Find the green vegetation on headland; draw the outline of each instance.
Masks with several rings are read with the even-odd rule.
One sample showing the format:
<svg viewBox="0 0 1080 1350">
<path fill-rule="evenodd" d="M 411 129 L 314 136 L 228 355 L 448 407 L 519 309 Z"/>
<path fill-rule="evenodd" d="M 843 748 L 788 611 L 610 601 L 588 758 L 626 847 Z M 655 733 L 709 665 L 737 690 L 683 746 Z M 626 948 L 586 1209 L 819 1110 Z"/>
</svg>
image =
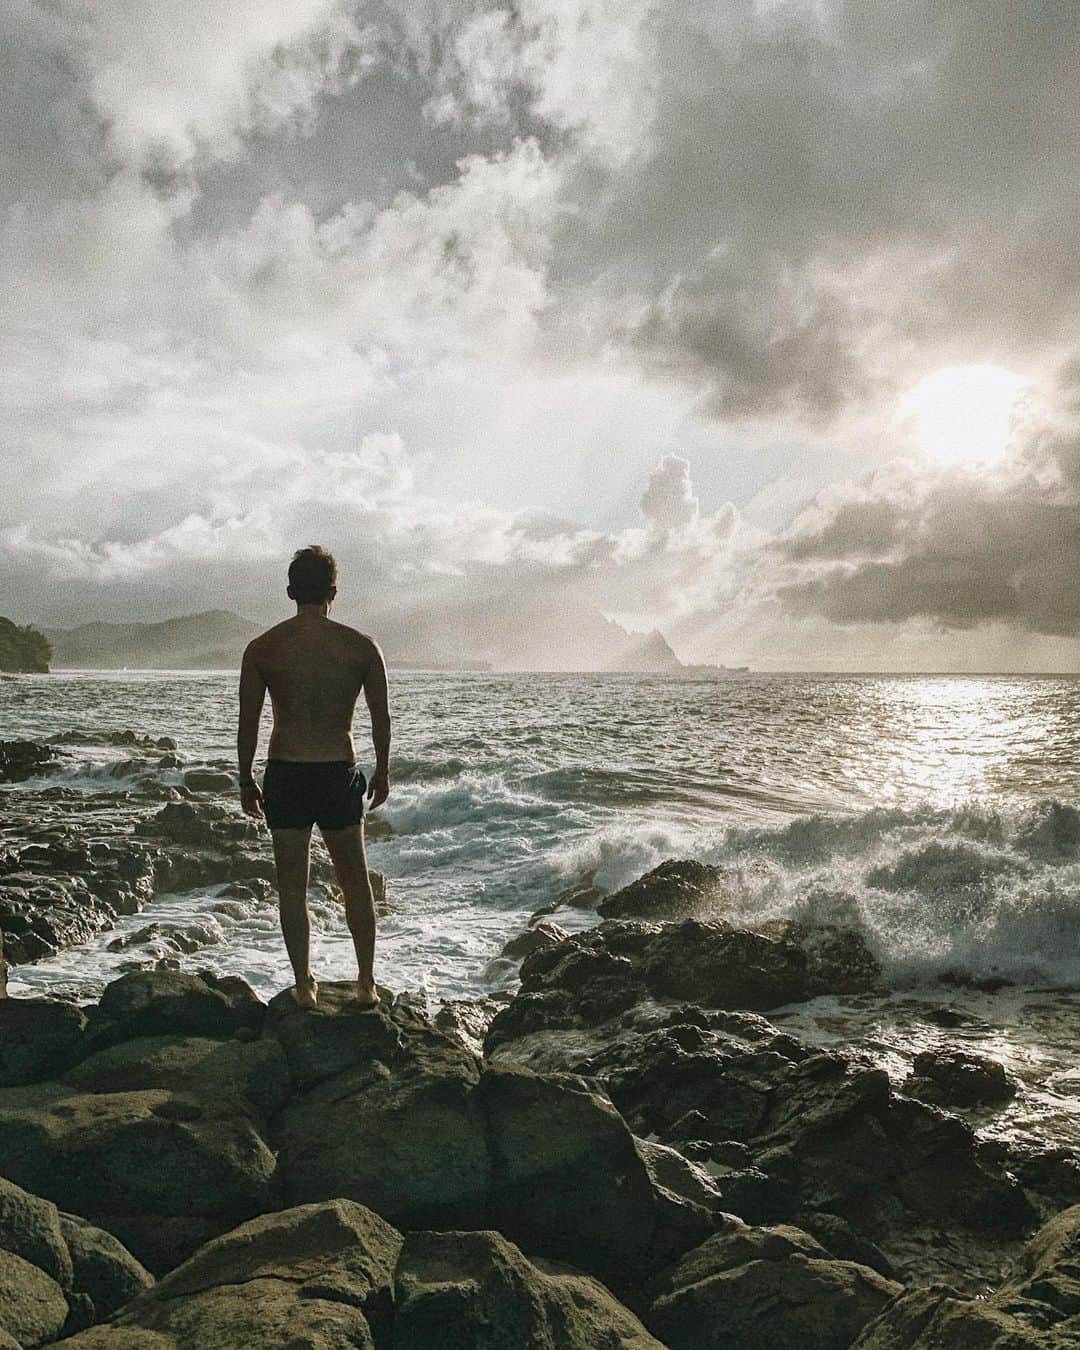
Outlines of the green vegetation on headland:
<svg viewBox="0 0 1080 1350">
<path fill-rule="evenodd" d="M 21 627 L 5 617 L 0 617 L 0 671 L 20 673 L 48 673 L 52 651 L 51 645 L 46 637 L 31 626 Z"/>
</svg>

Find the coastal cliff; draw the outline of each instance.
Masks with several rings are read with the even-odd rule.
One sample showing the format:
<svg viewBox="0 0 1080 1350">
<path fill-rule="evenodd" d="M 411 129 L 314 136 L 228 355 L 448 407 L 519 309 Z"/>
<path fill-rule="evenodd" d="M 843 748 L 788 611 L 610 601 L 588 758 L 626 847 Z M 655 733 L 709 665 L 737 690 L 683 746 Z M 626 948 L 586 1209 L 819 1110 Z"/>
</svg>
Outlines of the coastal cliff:
<svg viewBox="0 0 1080 1350">
<path fill-rule="evenodd" d="M 31 626 L 20 627 L 8 618 L 0 617 L 0 672 L 15 673 L 48 673 L 52 649 L 46 636 Z"/>
</svg>

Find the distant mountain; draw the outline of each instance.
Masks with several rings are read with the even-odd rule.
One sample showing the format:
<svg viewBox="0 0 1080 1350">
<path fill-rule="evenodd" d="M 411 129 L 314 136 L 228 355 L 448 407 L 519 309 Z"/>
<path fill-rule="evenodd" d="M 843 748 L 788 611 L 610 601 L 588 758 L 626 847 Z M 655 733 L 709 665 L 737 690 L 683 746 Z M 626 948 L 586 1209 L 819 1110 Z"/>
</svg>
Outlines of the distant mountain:
<svg viewBox="0 0 1080 1350">
<path fill-rule="evenodd" d="M 46 636 L 31 626 L 21 627 L 6 618 L 0 616 L 0 671 L 20 673 L 48 673 L 51 654 L 50 644 Z"/>
<path fill-rule="evenodd" d="M 655 629 L 646 635 L 626 633 L 623 629 L 624 641 L 621 649 L 610 662 L 606 668 L 612 671 L 654 673 L 669 673 L 682 669 L 682 663 L 660 631 Z"/>
<path fill-rule="evenodd" d="M 154 623 L 91 623 L 70 629 L 47 629 L 44 633 L 52 644 L 54 665 L 65 668 L 115 669 L 217 669 L 238 667 L 244 646 L 261 631 L 261 626 L 228 611 L 208 611 Z"/>
</svg>

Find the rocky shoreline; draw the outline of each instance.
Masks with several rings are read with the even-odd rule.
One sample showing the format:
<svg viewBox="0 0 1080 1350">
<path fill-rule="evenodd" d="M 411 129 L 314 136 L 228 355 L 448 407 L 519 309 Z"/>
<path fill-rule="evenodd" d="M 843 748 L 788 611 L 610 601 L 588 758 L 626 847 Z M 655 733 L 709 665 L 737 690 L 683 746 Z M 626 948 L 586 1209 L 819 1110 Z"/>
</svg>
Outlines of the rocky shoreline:
<svg viewBox="0 0 1080 1350">
<path fill-rule="evenodd" d="M 317 1011 L 301 1012 L 286 992 L 265 1004 L 241 978 L 191 970 L 200 934 L 160 921 L 116 938 L 132 967 L 88 1006 L 53 998 L 0 998 L 0 1347 L 55 1344 L 142 1350 L 246 1345 L 480 1350 L 668 1346 L 675 1350 L 1007 1350 L 1080 1344 L 1080 1165 L 1073 1149 L 987 1138 L 975 1125 L 1019 1090 L 997 1062 L 958 1042 L 913 1054 L 908 1078 L 898 1083 L 862 1052 L 822 1049 L 784 1027 L 791 1010 L 826 995 L 871 999 L 881 991 L 880 966 L 856 929 L 782 921 L 744 928 L 710 917 L 723 869 L 673 859 L 608 897 L 582 888 L 569 899 L 599 921 L 573 934 L 556 924 L 557 902 L 506 945 L 499 963 L 521 978 L 497 997 L 429 1006 L 420 996 L 386 991 L 379 1010 L 361 1009 L 350 985 L 325 983 Z M 250 823 L 214 800 L 226 771 L 168 765 L 177 782 L 160 783 L 171 746 L 129 733 L 110 733 L 146 778 L 118 792 L 10 791 L 0 861 L 0 919 L 10 959 L 22 964 L 104 931 L 160 894 L 217 887 L 221 905 L 269 897 L 270 862 Z M 0 765 L 11 782 L 63 761 L 64 743 L 2 745 Z M 956 1012 L 942 1004 L 937 1018 L 947 1036 Z"/>
<path fill-rule="evenodd" d="M 6 968 L 44 959 L 113 928 L 119 917 L 138 913 L 157 896 L 220 887 L 220 902 L 269 897 L 274 865 L 256 824 L 220 803 L 221 794 L 235 792 L 235 775 L 223 765 L 184 768 L 171 737 L 154 738 L 126 730 L 90 736 L 68 732 L 46 741 L 0 741 L 0 786 L 3 826 L 0 832 L 0 993 L 5 988 Z M 126 785 L 90 793 L 62 784 L 29 790 L 14 785 L 60 773 L 75 747 L 100 744 L 121 752 L 110 773 Z M 196 950 L 205 939 L 194 926 L 155 924 L 125 940 L 132 948 L 132 968 L 175 963 L 178 955 Z M 333 871 L 322 852 L 312 853 L 312 884 L 328 895 L 333 891 Z M 385 905 L 385 888 L 377 878 L 377 901 Z"/>
<path fill-rule="evenodd" d="M 793 980 L 874 979 L 851 934 L 801 945 L 794 933 L 763 935 L 696 921 L 605 920 L 595 930 L 551 939 L 524 961 L 521 989 L 506 1005 L 446 1004 L 432 1017 L 417 999 L 387 992 L 380 1010 L 363 1011 L 348 985 L 326 984 L 319 1010 L 302 1013 L 285 992 L 265 1006 L 243 981 L 166 969 L 126 973 L 88 1008 L 52 999 L 5 999 L 0 1010 L 0 1345 L 159 1346 L 269 1345 L 412 1347 L 810 1347 L 882 1350 L 1075 1344 L 1080 1327 L 1080 1170 L 1072 1155 L 989 1149 L 958 1115 L 893 1089 L 879 1069 L 805 1045 L 738 1001 L 764 1007 Z M 973 1066 L 922 1063 L 917 1078 L 969 1100 Z M 695 1001 L 654 989 L 661 956 L 694 982 Z"/>
</svg>

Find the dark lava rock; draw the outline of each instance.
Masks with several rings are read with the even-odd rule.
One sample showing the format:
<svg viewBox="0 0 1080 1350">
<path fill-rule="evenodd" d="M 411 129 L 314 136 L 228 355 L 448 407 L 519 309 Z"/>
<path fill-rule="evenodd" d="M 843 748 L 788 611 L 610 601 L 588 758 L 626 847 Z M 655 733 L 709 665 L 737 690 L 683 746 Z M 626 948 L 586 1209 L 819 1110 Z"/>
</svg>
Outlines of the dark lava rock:
<svg viewBox="0 0 1080 1350">
<path fill-rule="evenodd" d="M 51 772 L 59 765 L 59 756 L 52 746 L 27 740 L 0 740 L 0 783 L 20 782 Z"/>
<path fill-rule="evenodd" d="M 53 1204 L 0 1177 L 0 1332 L 5 1330 L 21 1345 L 34 1346 L 64 1330 L 73 1331 L 110 1316 L 123 1304 L 153 1283 L 151 1276 L 111 1234 L 58 1211 Z"/>
<path fill-rule="evenodd" d="M 207 1243 L 157 1284 L 127 1305 L 107 1328 L 89 1330 L 62 1343 L 83 1350 L 135 1350 L 158 1346 L 175 1350 L 234 1350 L 238 1347 L 303 1347 L 307 1350 L 339 1350 L 386 1345 L 393 1305 L 394 1271 L 402 1243 L 401 1235 L 373 1212 L 343 1199 L 263 1215 Z"/>
<path fill-rule="evenodd" d="M 692 860 L 669 860 L 601 901 L 596 906 L 601 915 L 610 919 L 637 918 L 657 921 L 700 917 L 711 910 L 727 875 L 722 869 Z"/>
<path fill-rule="evenodd" d="M 1007 1101 L 1016 1095 L 1017 1085 L 1006 1075 L 1003 1065 L 987 1056 L 959 1049 L 945 1049 L 921 1052 L 915 1056 L 912 1074 L 903 1085 L 906 1092 L 932 1104 L 963 1107 Z"/>
<path fill-rule="evenodd" d="M 201 846 L 219 847 L 226 843 L 255 838 L 259 832 L 255 822 L 241 815 L 238 810 L 233 810 L 211 803 L 169 802 L 153 815 L 139 822 L 135 827 L 135 833 L 140 836 L 162 839 L 174 843 Z"/>
<path fill-rule="evenodd" d="M 497 1232 L 410 1233 L 405 1240 L 396 1272 L 396 1312 L 393 1330 L 393 1350 L 435 1350 L 439 1347 L 475 1350 L 550 1350 L 663 1350 L 658 1341 L 596 1280 L 564 1266 L 529 1258 Z"/>
<path fill-rule="evenodd" d="M 5 998 L 0 1001 L 0 1087 L 18 1086 L 57 1076 L 79 1061 L 89 1050 L 86 1034 L 87 1017 L 76 1004 L 60 1000 L 29 998 Z M 0 1159 L 0 1175 L 4 1171 Z"/>
<path fill-rule="evenodd" d="M 654 1281 L 650 1288 L 653 1299 L 645 1320 L 652 1331 L 672 1350 L 828 1350 L 846 1350 L 865 1325 L 902 1292 L 902 1287 L 863 1265 L 836 1260 L 811 1236 L 791 1227 L 752 1228 L 732 1219 L 726 1228 L 683 1257 L 674 1268 Z"/>
<path fill-rule="evenodd" d="M 260 1028 L 266 1008 L 246 983 L 237 977 L 219 980 L 208 972 L 196 975 L 176 970 L 133 971 L 110 983 L 103 992 L 95 1017 L 95 1025 L 109 1024 L 109 1039 L 116 1040 L 172 1034 L 218 1037 L 230 1037 L 239 1027 Z"/>
<path fill-rule="evenodd" d="M 1080 1207 L 1075 1206 L 1056 1216 L 1034 1235 L 996 1290 L 985 1298 L 966 1298 L 953 1288 L 939 1284 L 913 1289 L 902 1295 L 864 1329 L 851 1350 L 1038 1350 L 1065 1350 L 1080 1345 Z"/>
<path fill-rule="evenodd" d="M 810 991 L 805 951 L 787 938 L 774 938 L 719 922 L 702 922 L 690 919 L 681 924 L 666 926 L 650 945 L 642 965 L 642 974 L 651 991 L 660 996 L 690 1000 L 706 1007 L 765 1010 L 808 997 Z"/>
</svg>

